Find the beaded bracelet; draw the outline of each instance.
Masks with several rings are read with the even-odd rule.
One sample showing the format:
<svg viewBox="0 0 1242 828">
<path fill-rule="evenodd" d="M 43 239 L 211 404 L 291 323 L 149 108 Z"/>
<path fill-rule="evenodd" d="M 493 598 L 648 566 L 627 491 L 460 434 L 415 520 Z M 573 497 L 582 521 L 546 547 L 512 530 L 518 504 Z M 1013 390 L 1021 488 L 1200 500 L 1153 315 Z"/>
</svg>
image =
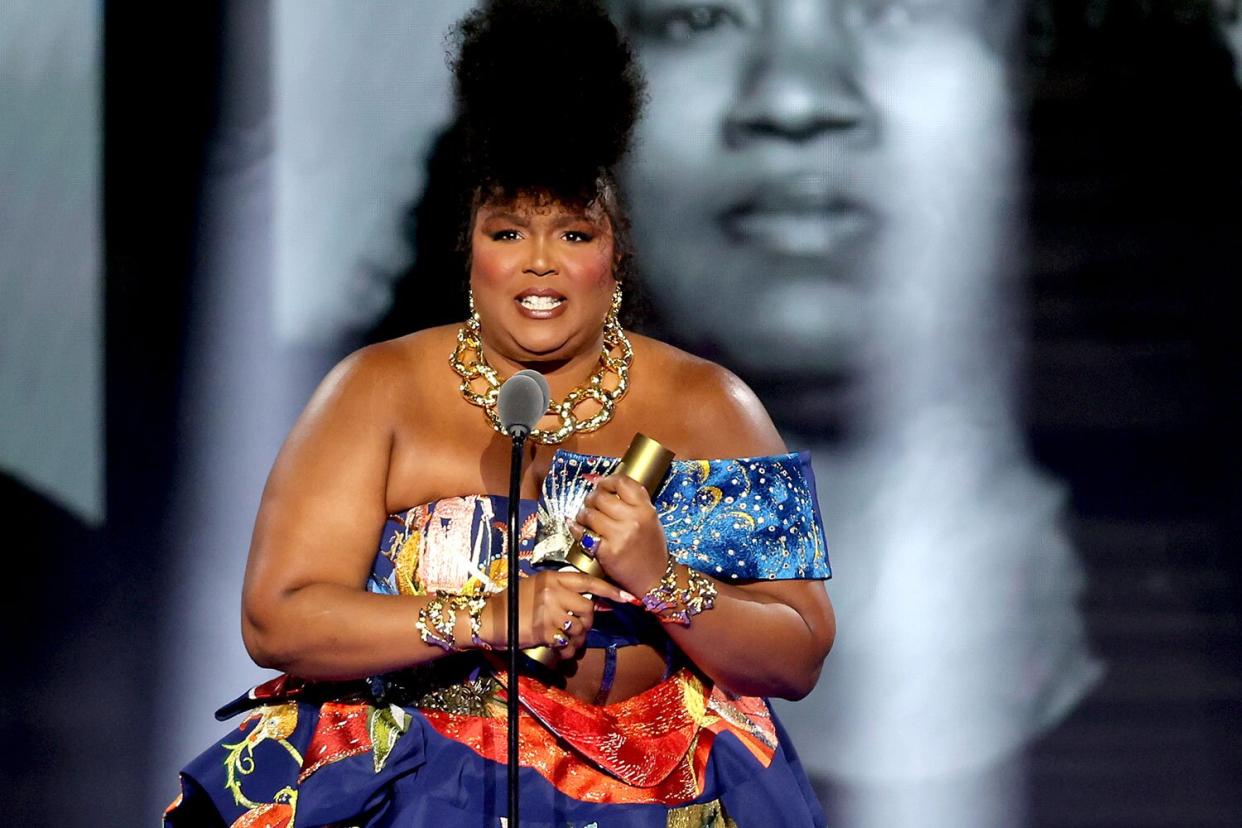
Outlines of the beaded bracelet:
<svg viewBox="0 0 1242 828">
<path fill-rule="evenodd" d="M 489 596 L 485 594 L 455 596 L 452 602 L 453 609 L 462 609 L 466 611 L 468 616 L 472 645 L 476 648 L 484 650 L 493 650 L 492 646 L 481 638 L 481 615 Z"/>
<path fill-rule="evenodd" d="M 687 587 L 678 588 L 675 560 L 670 556 L 664 574 L 656 586 L 643 596 L 641 600 L 645 608 L 654 614 L 664 623 L 677 623 L 683 626 L 689 626 L 693 616 L 713 608 L 718 589 L 710 578 L 691 567 L 687 567 Z"/>
<path fill-rule="evenodd" d="M 452 652 L 456 650 L 454 629 L 456 621 L 456 613 L 448 594 L 437 590 L 435 596 L 420 610 L 416 624 L 420 637 L 425 643 L 439 647 L 447 652 Z"/>
<path fill-rule="evenodd" d="M 469 622 L 472 646 L 485 650 L 493 650 L 492 646 L 481 638 L 481 615 L 489 596 L 485 594 L 461 595 L 437 591 L 434 598 L 420 610 L 416 626 L 422 641 L 450 652 L 458 650 L 455 640 L 456 612 L 462 610 L 466 611 Z"/>
</svg>

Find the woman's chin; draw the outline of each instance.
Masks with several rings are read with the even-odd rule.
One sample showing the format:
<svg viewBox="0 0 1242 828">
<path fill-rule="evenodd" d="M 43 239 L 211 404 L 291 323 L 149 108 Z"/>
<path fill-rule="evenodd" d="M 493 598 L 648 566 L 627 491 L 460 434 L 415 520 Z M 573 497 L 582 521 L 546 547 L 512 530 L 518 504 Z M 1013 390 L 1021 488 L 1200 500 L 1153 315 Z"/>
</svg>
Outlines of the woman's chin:
<svg viewBox="0 0 1242 828">
<path fill-rule="evenodd" d="M 568 361 L 579 354 L 575 347 L 572 338 L 550 332 L 545 334 L 515 337 L 514 342 L 516 349 L 514 355 L 515 361 L 536 366 L 540 363 L 555 363 Z"/>
</svg>

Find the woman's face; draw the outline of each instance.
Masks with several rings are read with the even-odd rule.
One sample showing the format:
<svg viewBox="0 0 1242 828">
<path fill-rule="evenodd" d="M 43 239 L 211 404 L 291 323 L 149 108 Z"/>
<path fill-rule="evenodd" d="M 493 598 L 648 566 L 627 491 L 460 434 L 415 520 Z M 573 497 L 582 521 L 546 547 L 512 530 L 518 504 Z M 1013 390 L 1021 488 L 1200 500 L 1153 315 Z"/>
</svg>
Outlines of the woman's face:
<svg viewBox="0 0 1242 828">
<path fill-rule="evenodd" d="M 564 361 L 585 353 L 597 353 L 614 286 L 614 245 L 610 222 L 602 209 L 574 210 L 556 202 L 523 197 L 507 202 L 487 201 L 477 209 L 471 236 L 471 285 L 487 348 L 514 363 Z"/>
<path fill-rule="evenodd" d="M 996 11 L 994 0 L 614 0 L 610 10 L 636 46 L 648 80 L 649 101 L 626 176 L 638 259 L 659 308 L 685 343 L 722 354 L 730 364 L 759 373 L 787 373 L 802 378 L 842 376 L 857 366 L 872 337 L 887 278 L 884 249 L 917 247 L 922 233 L 935 232 L 939 205 L 913 203 L 920 193 L 907 191 L 909 178 L 932 178 L 931 190 L 952 190 L 966 177 L 990 176 L 988 153 L 966 159 L 980 141 L 1005 141 L 1008 134 L 983 135 L 996 126 L 995 117 L 967 122 L 981 106 L 1003 105 L 1001 63 L 982 33 L 985 1 Z M 969 246 L 985 220 L 955 243 Z M 980 202 L 977 211 L 994 210 L 995 205 Z"/>
</svg>

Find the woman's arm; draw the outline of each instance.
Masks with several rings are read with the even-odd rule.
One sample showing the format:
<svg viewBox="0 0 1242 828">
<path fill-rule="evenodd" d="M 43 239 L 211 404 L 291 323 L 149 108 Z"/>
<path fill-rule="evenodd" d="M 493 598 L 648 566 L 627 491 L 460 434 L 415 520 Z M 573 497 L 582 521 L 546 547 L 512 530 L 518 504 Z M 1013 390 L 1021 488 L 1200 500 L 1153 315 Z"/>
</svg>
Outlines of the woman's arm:
<svg viewBox="0 0 1242 828">
<path fill-rule="evenodd" d="M 410 374 L 409 360 L 390 343 L 358 351 L 338 365 L 321 384 L 280 451 L 265 487 L 253 536 L 243 592 L 242 627 L 246 648 L 257 664 L 313 679 L 362 677 L 439 658 L 445 651 L 420 639 L 415 622 L 429 598 L 370 594 L 363 589 L 375 558 L 387 512 L 386 493 L 390 453 L 394 444 L 393 414 L 410 403 L 407 384 L 393 379 Z M 598 580 L 549 572 L 547 577 L 522 579 L 522 646 L 546 645 L 559 630 L 565 609 L 574 609 L 589 629 L 592 605 L 579 592 L 620 598 L 619 590 Z M 502 643 L 506 634 L 504 594 L 490 599 L 483 617 L 483 639 L 494 645 Z M 460 647 L 470 642 L 469 620 L 459 611 L 454 633 Z M 576 639 L 563 651 L 569 654 L 582 642 Z"/>
<path fill-rule="evenodd" d="M 713 609 L 694 616 L 689 626 L 665 625 L 670 635 L 691 660 L 710 678 L 737 693 L 798 699 L 812 691 L 835 636 L 835 618 L 826 592 L 821 582 L 801 580 L 770 581 L 738 585 L 712 580 L 718 592 Z M 574 533 L 580 537 L 582 525 L 600 535 L 599 559 L 613 581 L 640 597 L 658 584 L 670 558 L 658 516 L 644 488 L 622 475 L 602 479 L 587 501 Z M 690 417 L 704 420 L 689 423 L 694 457 L 750 457 L 783 453 L 786 449 L 761 404 L 743 383 L 714 365 L 694 394 L 687 394 L 680 406 Z M 686 566 L 676 565 L 679 584 L 686 584 Z"/>
<path fill-rule="evenodd" d="M 265 486 L 253 534 L 243 590 L 242 633 L 248 651 L 257 664 L 309 678 L 345 678 L 362 676 L 434 658 L 443 652 L 422 642 L 414 628 L 424 600 L 368 594 L 363 588 L 375 556 L 386 515 L 386 487 L 390 453 L 394 439 L 389 377 L 399 355 L 384 345 L 358 351 L 339 364 L 322 382 L 281 448 Z"/>
</svg>

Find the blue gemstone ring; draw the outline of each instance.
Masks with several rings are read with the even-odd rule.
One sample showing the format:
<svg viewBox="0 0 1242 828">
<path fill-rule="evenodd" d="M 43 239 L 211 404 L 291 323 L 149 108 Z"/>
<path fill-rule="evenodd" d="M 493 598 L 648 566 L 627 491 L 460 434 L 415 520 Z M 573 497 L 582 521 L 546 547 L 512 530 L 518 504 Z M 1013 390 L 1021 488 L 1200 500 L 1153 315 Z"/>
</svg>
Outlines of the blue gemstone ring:
<svg viewBox="0 0 1242 828">
<path fill-rule="evenodd" d="M 601 540 L 596 534 L 589 530 L 584 530 L 580 542 L 583 548 L 589 552 L 594 552 L 600 544 Z"/>
</svg>

